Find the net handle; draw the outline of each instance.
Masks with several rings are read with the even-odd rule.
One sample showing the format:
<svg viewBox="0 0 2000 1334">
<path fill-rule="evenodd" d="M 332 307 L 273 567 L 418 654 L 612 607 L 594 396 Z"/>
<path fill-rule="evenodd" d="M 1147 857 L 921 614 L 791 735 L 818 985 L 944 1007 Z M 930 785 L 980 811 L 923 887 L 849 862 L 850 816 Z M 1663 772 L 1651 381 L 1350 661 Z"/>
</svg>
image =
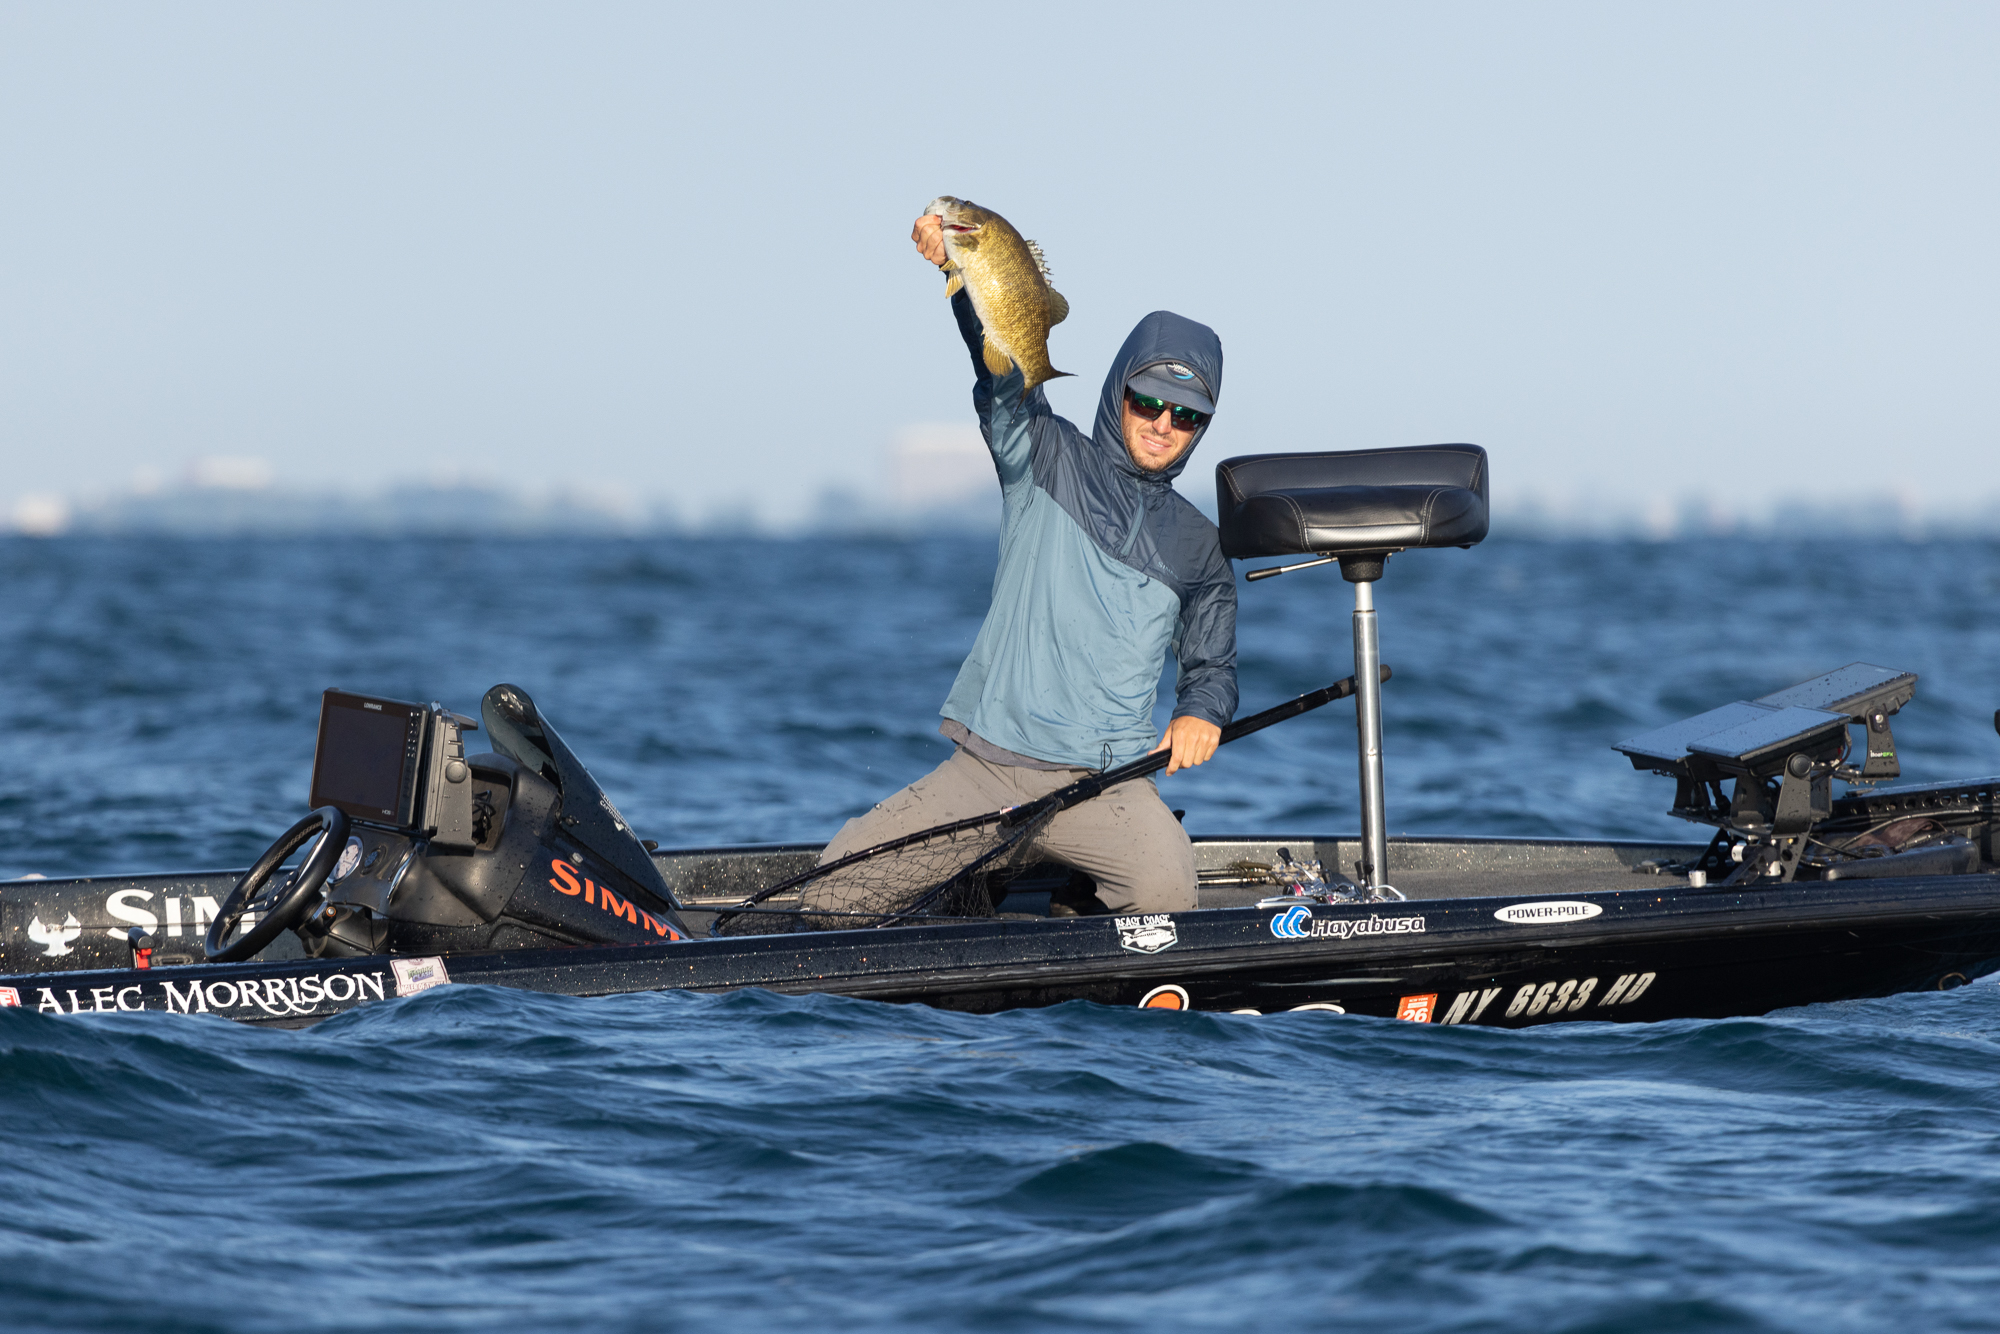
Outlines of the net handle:
<svg viewBox="0 0 2000 1334">
<path fill-rule="evenodd" d="M 1087 776 L 1038 800 L 1010 810 L 1001 816 L 1003 824 L 1014 825 L 1053 809 L 1059 810 L 1095 797 L 1113 786 L 1152 774 L 1171 763 L 1172 749 L 1161 749 L 1130 763 Z M 1228 743 L 1355 693 L 1356 681 L 1352 676 L 1223 727 L 1218 745 Z M 1392 674 L 1389 665 L 1380 666 L 1380 680 L 1387 683 Z"/>
<path fill-rule="evenodd" d="M 1035 801 L 1001 812 L 990 813 L 922 830 L 847 855 L 771 885 L 718 914 L 717 925 L 735 913 L 839 869 L 940 835 L 998 823 L 1010 829 L 1092 798 L 1111 787 L 1160 770 L 1172 760 L 1171 750 L 1161 750 L 1127 764 L 1088 776 Z M 1218 744 L 1225 744 L 1354 694 L 1355 678 L 1349 677 L 1223 727 Z M 1391 668 L 1382 664 L 1379 678 L 1385 682 L 1391 678 Z"/>
</svg>

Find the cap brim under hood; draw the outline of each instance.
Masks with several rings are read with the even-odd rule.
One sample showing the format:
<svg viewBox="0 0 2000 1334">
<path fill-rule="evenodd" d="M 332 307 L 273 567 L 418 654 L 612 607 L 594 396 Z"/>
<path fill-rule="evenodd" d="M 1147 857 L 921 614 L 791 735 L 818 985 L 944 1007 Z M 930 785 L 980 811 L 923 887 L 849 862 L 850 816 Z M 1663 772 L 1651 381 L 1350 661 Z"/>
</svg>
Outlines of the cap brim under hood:
<svg viewBox="0 0 2000 1334">
<path fill-rule="evenodd" d="M 1127 381 L 1127 388 L 1135 393 L 1164 400 L 1173 405 L 1189 407 L 1205 414 L 1214 412 L 1213 400 L 1201 378 L 1190 367 L 1179 361 L 1169 361 L 1144 367 Z"/>
</svg>

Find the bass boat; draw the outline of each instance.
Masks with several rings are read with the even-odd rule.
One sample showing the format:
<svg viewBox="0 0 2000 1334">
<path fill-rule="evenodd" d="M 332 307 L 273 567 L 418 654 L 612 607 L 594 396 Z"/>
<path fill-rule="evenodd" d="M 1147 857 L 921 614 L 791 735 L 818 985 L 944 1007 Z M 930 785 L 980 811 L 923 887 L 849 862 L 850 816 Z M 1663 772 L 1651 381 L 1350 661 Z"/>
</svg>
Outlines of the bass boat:
<svg viewBox="0 0 2000 1334">
<path fill-rule="evenodd" d="M 1890 719 L 1915 698 L 1915 674 L 1860 662 L 1615 743 L 1636 768 L 1673 779 L 1672 813 L 1710 832 L 1687 841 L 1387 837 L 1382 776 L 1380 658 L 1373 597 L 1392 554 L 1480 542 L 1487 530 L 1487 457 L 1473 445 L 1231 458 L 1217 467 L 1223 548 L 1231 558 L 1303 558 L 1249 571 L 1250 581 L 1335 562 L 1353 590 L 1354 675 L 1341 684 L 1233 725 L 1232 736 L 1351 693 L 1356 702 L 1361 829 L 1356 834 L 1195 838 L 1199 906 L 1187 912 L 1120 915 L 1103 910 L 1086 875 L 1035 859 L 1029 809 L 937 830 L 970 851 L 900 900 L 842 912 L 817 891 L 847 863 L 908 864 L 911 839 L 823 866 L 813 843 L 662 850 L 639 837 L 523 689 L 496 685 L 472 719 L 442 707 L 330 690 L 323 695 L 307 814 L 247 870 L 12 881 L 0 885 L 0 1003 L 56 1014 L 162 1011 L 289 1027 L 447 984 L 481 984 L 580 996 L 655 990 L 821 992 L 982 1012 L 1083 1000 L 1121 1006 L 1258 1014 L 1305 1010 L 1486 1027 L 1748 1015 L 1787 1006 L 1959 986 L 2000 968 L 2000 776 L 1902 786 Z M 491 749 L 468 754 L 467 734 L 483 730 Z"/>
</svg>

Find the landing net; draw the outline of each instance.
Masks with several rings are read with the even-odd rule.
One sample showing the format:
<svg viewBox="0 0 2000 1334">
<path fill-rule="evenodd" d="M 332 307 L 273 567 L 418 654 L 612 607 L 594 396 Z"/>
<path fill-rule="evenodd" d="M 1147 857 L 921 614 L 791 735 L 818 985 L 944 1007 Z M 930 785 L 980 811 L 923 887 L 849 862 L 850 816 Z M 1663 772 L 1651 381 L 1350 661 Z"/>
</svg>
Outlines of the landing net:
<svg viewBox="0 0 2000 1334">
<path fill-rule="evenodd" d="M 995 899 L 992 889 L 1031 862 L 1039 834 L 1060 811 L 1166 767 L 1171 754 L 1163 751 L 1090 775 L 1025 805 L 924 830 L 845 856 L 763 890 L 719 914 L 712 933 L 728 935 L 888 926 L 911 920 L 992 916 Z M 1220 745 L 1355 693 L 1352 677 L 1221 728 Z M 1384 665 L 1379 678 L 1387 682 L 1392 672 Z"/>
<path fill-rule="evenodd" d="M 1039 835 L 1062 805 L 1046 797 L 1030 805 L 929 829 L 840 858 L 766 889 L 719 915 L 714 933 L 729 936 L 780 932 L 888 926 L 908 920 L 991 917 L 997 896 L 994 891 L 1033 859 Z"/>
</svg>

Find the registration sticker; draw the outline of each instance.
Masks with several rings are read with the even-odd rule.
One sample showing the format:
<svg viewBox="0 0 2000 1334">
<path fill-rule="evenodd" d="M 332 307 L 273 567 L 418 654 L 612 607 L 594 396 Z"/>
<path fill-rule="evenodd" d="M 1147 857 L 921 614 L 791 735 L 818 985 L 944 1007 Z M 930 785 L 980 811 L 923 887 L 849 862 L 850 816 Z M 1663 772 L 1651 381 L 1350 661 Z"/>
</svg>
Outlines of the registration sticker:
<svg viewBox="0 0 2000 1334">
<path fill-rule="evenodd" d="M 21 1004 L 18 989 L 11 987 L 0 987 L 0 1007 L 17 1007 Z"/>
<path fill-rule="evenodd" d="M 1438 998 L 1437 994 L 1401 997 L 1396 1017 L 1399 1020 L 1423 1023 L 1429 1022 Z"/>
</svg>

